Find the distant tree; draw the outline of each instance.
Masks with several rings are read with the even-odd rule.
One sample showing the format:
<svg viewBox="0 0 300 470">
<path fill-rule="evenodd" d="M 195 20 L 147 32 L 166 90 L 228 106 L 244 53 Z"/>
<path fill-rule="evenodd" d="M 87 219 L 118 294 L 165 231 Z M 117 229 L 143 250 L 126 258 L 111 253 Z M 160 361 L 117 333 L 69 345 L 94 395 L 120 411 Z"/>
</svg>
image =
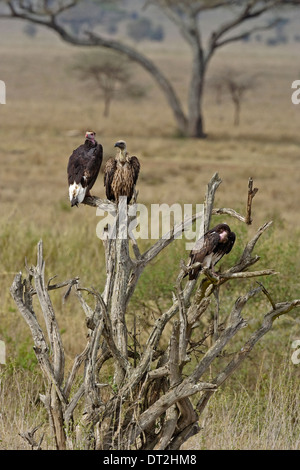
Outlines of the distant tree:
<svg viewBox="0 0 300 470">
<path fill-rule="evenodd" d="M 244 99 L 247 92 L 254 89 L 257 84 L 257 75 L 250 75 L 243 72 L 238 71 L 232 68 L 228 68 L 212 80 L 213 86 L 215 90 L 218 101 L 220 103 L 221 94 L 225 92 L 228 93 L 231 100 L 234 106 L 234 125 L 237 126 L 240 124 L 240 116 L 242 103 Z"/>
<path fill-rule="evenodd" d="M 123 40 L 114 40 L 105 36 L 105 30 L 98 28 L 97 33 L 89 28 L 85 30 L 81 29 L 77 34 L 62 22 L 62 16 L 68 11 L 76 8 L 83 3 L 79 0 L 54 0 L 50 3 L 40 0 L 0 0 L 2 6 L 0 18 L 15 18 L 27 20 L 54 30 L 65 41 L 80 46 L 97 46 L 115 50 L 122 53 L 139 64 L 153 77 L 164 94 L 171 108 L 179 130 L 182 135 L 194 137 L 206 137 L 202 106 L 205 81 L 209 64 L 215 52 L 225 45 L 248 38 L 254 33 L 274 27 L 278 22 L 278 18 L 269 19 L 265 22 L 256 22 L 264 15 L 273 11 L 277 13 L 282 9 L 295 5 L 300 6 L 300 0 L 150 0 L 142 2 L 144 6 L 154 5 L 175 24 L 184 41 L 189 45 L 191 52 L 191 67 L 187 106 L 182 103 L 173 86 L 172 82 L 152 60 L 135 48 L 129 45 Z M 215 25 L 208 35 L 207 41 L 203 42 L 203 25 L 206 12 L 220 10 L 226 13 L 227 20 Z M 98 0 L 98 5 L 102 5 L 104 0 Z"/>
<path fill-rule="evenodd" d="M 118 96 L 126 96 L 139 98 L 145 95 L 145 90 L 140 86 L 131 82 L 131 64 L 125 57 L 120 54 L 111 51 L 109 52 L 100 54 L 95 52 L 89 54 L 83 53 L 78 56 L 74 65 L 74 70 L 78 71 L 79 75 L 82 80 L 93 80 L 97 87 L 101 91 L 104 101 L 104 117 L 108 117 L 113 99 Z"/>
</svg>

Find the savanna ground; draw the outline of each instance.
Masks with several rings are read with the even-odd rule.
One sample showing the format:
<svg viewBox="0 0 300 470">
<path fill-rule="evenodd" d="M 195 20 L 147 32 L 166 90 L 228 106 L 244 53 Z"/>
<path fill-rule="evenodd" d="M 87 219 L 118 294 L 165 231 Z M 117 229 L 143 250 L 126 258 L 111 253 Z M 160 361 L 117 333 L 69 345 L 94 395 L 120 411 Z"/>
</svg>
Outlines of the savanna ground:
<svg viewBox="0 0 300 470">
<path fill-rule="evenodd" d="M 227 267 L 238 258 L 245 243 L 263 222 L 273 220 L 273 226 L 259 242 L 256 251 L 261 257 L 259 269 L 273 268 L 281 274 L 262 280 L 276 302 L 299 298 L 299 234 L 300 228 L 299 195 L 300 172 L 299 145 L 300 108 L 291 104 L 291 82 L 299 77 L 299 51 L 292 44 L 276 48 L 239 44 L 220 51 L 211 64 L 204 106 L 207 140 L 184 139 L 179 136 L 164 98 L 151 79 L 135 65 L 135 80 L 146 88 L 147 96 L 140 102 L 123 98 L 113 101 L 110 118 L 103 119 L 103 103 L 94 84 L 80 81 L 71 68 L 77 53 L 84 50 L 63 44 L 53 34 L 40 32 L 35 40 L 24 37 L 14 22 L 1 22 L 0 77 L 7 85 L 7 105 L 0 106 L 1 134 L 0 148 L 1 168 L 0 205 L 0 339 L 5 341 L 7 350 L 7 366 L 1 366 L 0 415 L 0 449 L 22 449 L 28 447 L 18 434 L 46 421 L 46 414 L 38 397 L 44 386 L 32 348 L 32 338 L 9 293 L 14 273 L 24 269 L 24 260 L 33 265 L 36 260 L 36 243 L 43 238 L 47 277 L 57 275 L 60 281 L 79 276 L 83 285 L 102 289 L 105 273 L 102 243 L 96 236 L 97 217 L 95 209 L 87 206 L 70 209 L 66 179 L 66 166 L 69 155 L 82 141 L 85 129 L 93 128 L 104 147 L 105 159 L 113 154 L 113 145 L 119 139 L 125 139 L 132 154 L 138 155 L 142 167 L 138 185 L 140 202 L 148 205 L 152 203 L 202 203 L 208 180 L 217 171 L 223 181 L 217 193 L 216 206 L 233 208 L 244 213 L 248 178 L 252 176 L 259 191 L 253 202 L 253 226 L 247 227 L 232 219 L 215 217 L 213 222 L 226 220 L 238 235 L 234 249 L 224 262 Z M 203 431 L 185 444 L 186 449 L 300 449 L 299 367 L 291 362 L 291 341 L 300 338 L 299 311 L 276 321 L 270 334 L 263 339 L 245 364 L 212 399 L 201 423 Z M 180 260 L 188 257 L 183 241 L 177 240 L 144 275 L 129 308 L 129 315 L 136 315 L 139 333 L 146 329 L 170 302 Z M 242 107 L 240 127 L 233 127 L 233 107 L 225 96 L 219 104 L 214 91 L 209 85 L 211 78 L 228 65 L 240 70 L 259 73 L 259 83 L 255 90 L 249 93 Z M 62 304 L 62 292 L 57 292 L 52 296 L 61 330 L 67 358 L 72 359 L 85 346 L 86 330 L 83 314 L 73 296 Z M 185 96 L 188 79 L 189 53 L 183 48 L 143 44 L 149 53 L 173 80 L 181 96 Z M 255 281 L 229 282 L 221 293 L 221 315 L 225 316 L 235 298 L 251 289 Z M 265 297 L 250 301 L 245 313 L 250 329 L 260 324 L 261 314 L 270 308 Z M 104 197 L 103 179 L 101 174 L 92 193 Z M 47 434 L 42 445 L 50 449 L 54 445 L 51 436 Z"/>
</svg>

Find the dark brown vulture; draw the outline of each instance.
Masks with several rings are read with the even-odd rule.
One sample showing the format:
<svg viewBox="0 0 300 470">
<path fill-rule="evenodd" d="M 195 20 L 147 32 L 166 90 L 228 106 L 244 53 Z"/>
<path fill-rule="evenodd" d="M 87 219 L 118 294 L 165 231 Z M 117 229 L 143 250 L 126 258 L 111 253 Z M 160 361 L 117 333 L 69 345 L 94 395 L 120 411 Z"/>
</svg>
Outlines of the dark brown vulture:
<svg viewBox="0 0 300 470">
<path fill-rule="evenodd" d="M 140 164 L 138 158 L 134 156 L 130 156 L 126 149 L 126 142 L 121 140 L 116 142 L 114 146 L 118 149 L 115 157 L 111 157 L 106 163 L 104 171 L 104 185 L 106 189 L 106 195 L 109 200 L 118 203 L 120 196 L 126 196 L 128 205 L 133 195 L 134 190 L 138 177 L 140 169 Z"/>
<path fill-rule="evenodd" d="M 198 240 L 190 254 L 190 258 L 188 266 L 190 266 L 198 262 L 201 264 L 193 269 L 189 272 L 189 280 L 196 279 L 198 275 L 204 267 L 213 268 L 224 255 L 230 252 L 235 242 L 236 237 L 235 233 L 231 231 L 230 227 L 226 224 L 223 223 L 216 226 L 204 234 L 204 236 Z"/>
<path fill-rule="evenodd" d="M 103 149 L 102 145 L 97 143 L 95 139 L 95 132 L 91 131 L 87 131 L 85 135 L 85 142 L 76 149 L 73 152 L 69 159 L 67 170 L 68 175 L 69 195 L 72 208 L 75 204 L 76 206 L 83 201 L 85 197 L 90 196 L 90 190 L 93 186 L 99 173 L 103 157 Z"/>
</svg>

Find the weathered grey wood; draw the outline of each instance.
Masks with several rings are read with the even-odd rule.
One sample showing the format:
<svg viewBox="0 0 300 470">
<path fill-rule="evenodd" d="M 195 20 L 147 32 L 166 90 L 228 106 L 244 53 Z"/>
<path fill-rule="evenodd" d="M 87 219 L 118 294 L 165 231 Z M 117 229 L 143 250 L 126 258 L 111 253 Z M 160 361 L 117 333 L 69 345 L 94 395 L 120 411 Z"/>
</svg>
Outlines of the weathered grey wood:
<svg viewBox="0 0 300 470">
<path fill-rule="evenodd" d="M 19 433 L 19 434 L 23 439 L 27 441 L 31 448 L 31 450 L 41 450 L 41 446 L 44 436 L 44 432 L 38 442 L 34 439 L 34 436 L 35 434 L 42 425 L 40 423 L 40 425 L 35 427 L 30 431 L 25 432 L 23 433 Z"/>
<path fill-rule="evenodd" d="M 253 179 L 251 178 L 249 178 L 248 185 L 248 195 L 246 211 L 246 219 L 245 221 L 247 225 L 250 225 L 252 222 L 251 212 L 252 208 L 252 201 L 257 192 L 258 192 L 258 188 L 253 188 Z"/>
<path fill-rule="evenodd" d="M 62 341 L 51 300 L 48 293 L 48 290 L 45 283 L 45 263 L 43 257 L 43 245 L 41 240 L 38 244 L 37 259 L 37 265 L 32 270 L 32 274 L 34 278 L 38 298 L 43 312 L 51 348 L 53 352 L 53 366 L 55 378 L 59 385 L 61 385 L 64 378 L 64 364 L 65 360 L 64 355 L 64 351 Z"/>
<path fill-rule="evenodd" d="M 261 327 L 256 330 L 250 337 L 245 344 L 234 356 L 227 366 L 212 380 L 218 387 L 222 385 L 230 375 L 234 372 L 250 353 L 257 342 L 272 328 L 274 320 L 280 316 L 287 313 L 293 309 L 300 306 L 300 299 L 296 299 L 290 302 L 277 303 L 273 309 L 264 315 Z M 211 396 L 211 392 L 205 392 L 197 404 L 197 409 L 199 413 L 202 413 L 208 402 Z"/>
<path fill-rule="evenodd" d="M 129 335 L 127 317 L 128 305 L 143 271 L 184 229 L 203 214 L 199 212 L 174 228 L 142 254 L 135 239 L 126 236 L 127 227 L 123 226 L 125 236 L 103 240 L 105 256 L 106 282 L 102 293 L 91 287 L 82 287 L 78 277 L 55 284 L 46 281 L 42 241 L 37 246 L 37 266 L 27 268 L 27 276 L 23 280 L 22 273 L 17 273 L 11 287 L 11 293 L 32 334 L 35 353 L 48 384 L 48 390 L 41 399 L 49 415 L 49 421 L 57 449 L 76 448 L 107 450 L 114 448 L 122 450 L 131 448 L 164 450 L 177 449 L 191 436 L 200 432 L 198 420 L 213 393 L 220 387 L 248 355 L 254 346 L 270 329 L 275 318 L 300 305 L 300 300 L 276 303 L 260 282 L 259 287 L 238 298 L 224 323 L 215 325 L 215 341 L 207 343 L 214 333 L 213 325 L 201 328 L 214 295 L 225 283 L 278 274 L 273 269 L 249 270 L 260 258 L 252 253 L 259 239 L 273 222 L 262 225 L 246 245 L 239 260 L 225 272 L 216 274 L 208 269 L 204 270 L 199 280 L 186 281 L 184 277 L 188 269 L 182 261 L 174 280 L 174 293 L 169 306 L 153 323 L 145 339 L 138 345 L 134 329 L 134 349 L 128 350 Z M 64 297 L 66 302 L 73 288 L 83 313 L 87 329 L 86 346 L 76 357 L 67 372 L 63 346 L 50 295 L 52 290 L 68 287 Z M 248 325 L 241 314 L 249 299 L 261 293 L 267 296 L 273 309 L 265 315 L 261 326 L 209 384 L 203 380 L 214 361 L 239 331 Z M 245 217 L 230 209 L 213 209 L 215 194 L 221 182 L 220 176 L 214 174 L 208 186 L 205 199 L 205 228 L 209 228 L 211 217 L 220 212 L 239 219 L 243 223 L 250 224 L 252 202 L 254 195 L 253 182 L 249 180 Z M 114 204 L 95 197 L 85 200 L 86 204 L 107 209 L 115 213 L 119 210 Z M 45 328 L 40 325 L 33 307 L 33 296 L 37 296 L 45 323 Z M 114 378 L 113 385 L 109 386 L 104 367 L 113 358 Z M 200 345 L 206 352 L 186 369 L 186 365 Z M 28 430 L 27 441 L 36 448 L 42 447 Z M 195 405 L 190 397 L 201 391 L 201 397 Z M 78 409 L 77 426 L 72 431 L 73 415 Z M 129 253 L 129 244 L 133 245 L 133 260 Z M 130 216 L 130 206 L 121 209 Z"/>
<path fill-rule="evenodd" d="M 204 224 L 204 233 L 205 233 L 209 230 L 212 213 L 213 208 L 214 204 L 215 194 L 222 181 L 218 174 L 219 173 L 215 173 L 208 184 L 204 204 L 205 204 L 204 217 L 205 217 Z"/>
<path fill-rule="evenodd" d="M 64 374 L 64 354 L 60 335 L 52 306 L 44 280 L 44 262 L 42 252 L 42 242 L 38 243 L 38 253 L 37 266 L 30 270 L 27 280 L 23 282 L 21 273 L 16 275 L 11 288 L 11 293 L 18 307 L 20 312 L 30 328 L 34 342 L 34 350 L 42 370 L 47 378 L 49 385 L 49 389 L 45 401 L 54 433 L 57 449 L 66 449 L 66 438 L 64 430 L 64 425 L 63 414 L 66 404 L 66 400 L 63 391 L 61 387 Z M 32 306 L 31 281 L 33 278 L 35 282 L 35 288 L 39 299 L 43 314 L 51 347 L 51 350 L 48 345 L 44 334 L 38 322 Z"/>
</svg>

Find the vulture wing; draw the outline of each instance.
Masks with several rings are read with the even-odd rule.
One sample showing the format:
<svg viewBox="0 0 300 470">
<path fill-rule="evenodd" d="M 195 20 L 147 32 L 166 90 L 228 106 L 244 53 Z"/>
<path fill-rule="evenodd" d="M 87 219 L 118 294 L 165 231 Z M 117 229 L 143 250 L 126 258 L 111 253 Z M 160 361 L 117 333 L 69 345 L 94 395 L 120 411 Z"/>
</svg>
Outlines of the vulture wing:
<svg viewBox="0 0 300 470">
<path fill-rule="evenodd" d="M 228 239 L 228 242 L 226 244 L 226 249 L 225 254 L 228 254 L 232 249 L 236 239 L 236 236 L 234 232 L 230 232 Z"/>
<path fill-rule="evenodd" d="M 134 186 L 136 183 L 139 175 L 140 167 L 140 163 L 137 157 L 136 156 L 132 156 L 130 159 L 130 161 L 133 171 L 133 178 Z"/>
<path fill-rule="evenodd" d="M 111 157 L 106 163 L 104 170 L 104 185 L 106 189 L 106 195 L 108 200 L 114 201 L 115 199 L 114 192 L 113 194 L 112 187 L 112 183 L 114 175 L 117 165 L 117 163 L 114 157 Z"/>
<path fill-rule="evenodd" d="M 68 181 L 69 185 L 74 184 L 72 183 L 80 184 L 84 187 L 88 186 L 88 190 L 93 186 L 96 180 L 101 166 L 103 155 L 103 149 L 101 144 L 98 144 L 96 148 L 92 148 L 87 151 L 86 147 L 82 145 L 75 149 L 69 159 L 67 170 L 68 176 Z"/>
<path fill-rule="evenodd" d="M 85 187 L 86 185 L 83 179 L 85 167 L 85 151 L 84 144 L 75 149 L 69 159 L 67 170 L 68 178 L 68 182 L 71 186 L 74 182 L 77 184 L 81 183 Z"/>
<path fill-rule="evenodd" d="M 225 243 L 219 243 L 215 249 L 212 261 L 213 266 L 217 264 L 225 254 L 227 254 L 231 251 L 233 246 L 235 242 L 236 236 L 234 232 L 230 232 L 228 236 L 228 241 Z"/>
<path fill-rule="evenodd" d="M 84 172 L 84 176 L 86 177 L 87 181 L 88 190 L 90 190 L 93 186 L 98 176 L 102 162 L 103 156 L 103 149 L 101 144 L 97 144 L 97 146 L 93 153 L 93 155 L 88 157 L 86 165 L 86 168 Z M 90 150 L 87 154 L 89 155 Z"/>
<path fill-rule="evenodd" d="M 220 240 L 219 234 L 213 231 L 209 231 L 204 235 L 204 239 L 202 238 L 197 242 L 195 248 L 191 251 L 190 255 L 190 259 L 189 266 L 198 262 L 203 264 L 207 259 L 209 266 L 211 263 L 211 259 L 213 255 L 214 251 L 217 247 Z M 189 280 L 195 279 L 202 268 L 201 264 L 200 266 L 195 268 L 190 271 L 189 276 Z"/>
<path fill-rule="evenodd" d="M 127 191 L 126 190 L 127 200 L 127 204 L 129 204 L 132 198 L 134 191 L 135 186 L 137 181 L 140 169 L 140 164 L 138 158 L 134 156 L 132 156 L 129 161 L 131 177 L 128 182 Z"/>
</svg>

